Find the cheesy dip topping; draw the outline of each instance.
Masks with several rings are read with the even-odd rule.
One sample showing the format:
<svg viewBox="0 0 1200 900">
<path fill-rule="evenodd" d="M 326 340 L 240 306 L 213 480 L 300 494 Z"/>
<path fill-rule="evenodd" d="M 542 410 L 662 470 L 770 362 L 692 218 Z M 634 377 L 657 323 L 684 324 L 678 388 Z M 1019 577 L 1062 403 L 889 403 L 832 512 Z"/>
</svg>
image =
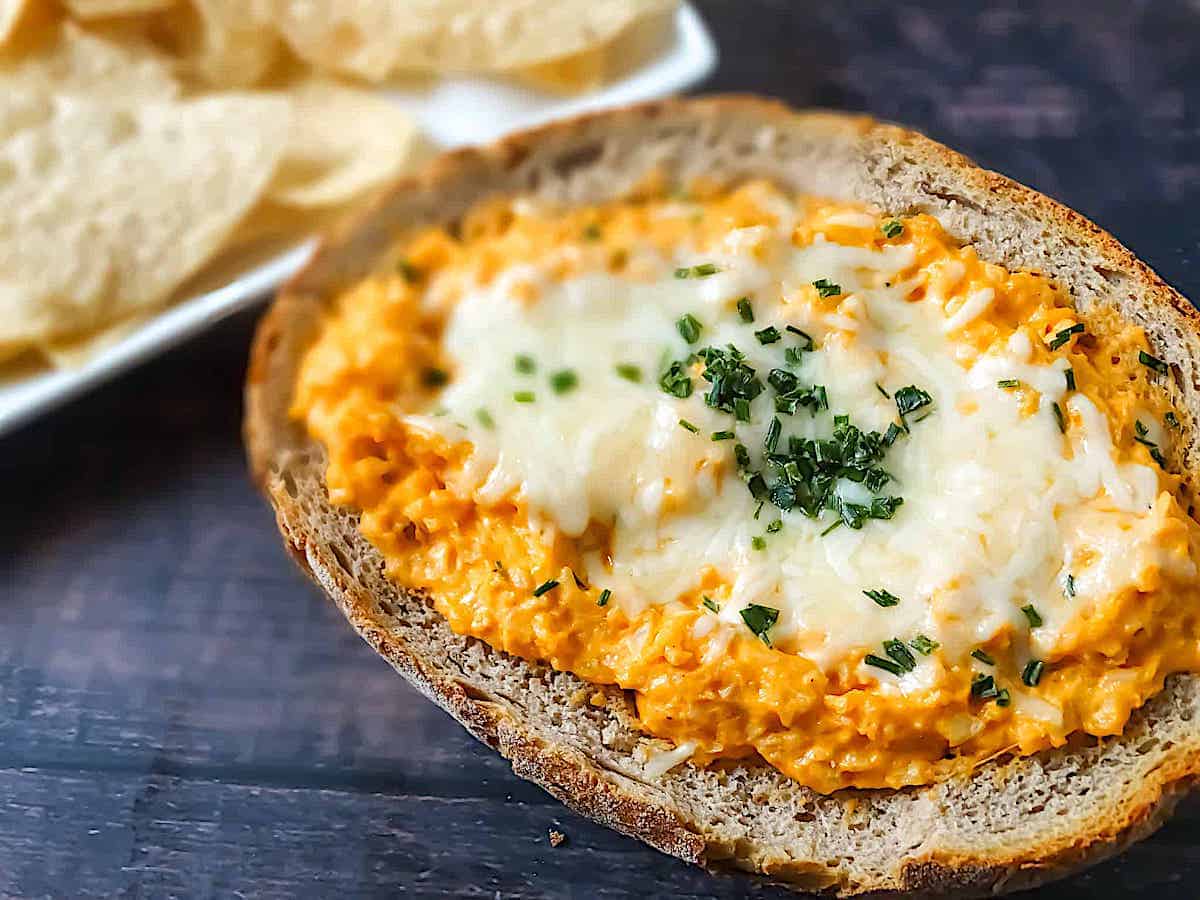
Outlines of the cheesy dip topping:
<svg viewBox="0 0 1200 900">
<path fill-rule="evenodd" d="M 696 764 L 756 755 L 818 791 L 924 783 L 998 755 L 1061 746 L 1071 734 L 1114 735 L 1171 672 L 1198 668 L 1197 564 L 1200 534 L 1171 455 L 1177 419 L 1157 381 L 1165 372 L 1138 329 L 1101 314 L 1082 320 L 1061 288 L 1042 276 L 985 263 L 926 215 L 898 217 L 749 183 L 731 191 L 679 198 L 656 196 L 564 212 L 519 199 L 487 202 L 452 233 L 438 228 L 403 237 L 389 268 L 338 297 L 300 369 L 292 412 L 327 449 L 330 498 L 361 511 L 361 527 L 401 586 L 427 591 L 452 628 L 510 653 L 635 692 L 642 727 L 677 744 Z"/>
</svg>

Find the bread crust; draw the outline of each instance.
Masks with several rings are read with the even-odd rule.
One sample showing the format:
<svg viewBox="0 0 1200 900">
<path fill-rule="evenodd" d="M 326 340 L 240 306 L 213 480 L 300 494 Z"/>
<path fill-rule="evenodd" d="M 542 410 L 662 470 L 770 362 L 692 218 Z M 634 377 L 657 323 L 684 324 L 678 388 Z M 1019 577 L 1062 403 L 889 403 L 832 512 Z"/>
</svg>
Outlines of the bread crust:
<svg viewBox="0 0 1200 900">
<path fill-rule="evenodd" d="M 355 531 L 353 514 L 332 508 L 323 490 L 323 454 L 286 415 L 296 367 L 327 300 L 371 269 L 401 227 L 453 220 L 487 192 L 539 191 L 568 204 L 621 195 L 651 168 L 680 179 L 701 171 L 730 180 L 757 174 L 805 188 L 805 179 L 820 178 L 824 193 L 903 211 L 931 211 L 955 235 L 976 244 L 985 260 L 1044 272 L 1069 287 L 1081 309 L 1105 305 L 1145 327 L 1157 354 L 1172 364 L 1171 390 L 1188 437 L 1178 449 L 1190 473 L 1198 467 L 1196 414 L 1200 407 L 1200 318 L 1192 306 L 1117 241 L 1079 214 L 910 130 L 837 113 L 797 111 L 753 96 L 664 101 L 590 115 L 521 133 L 487 147 L 456 151 L 440 157 L 422 174 L 399 183 L 326 238 L 305 268 L 284 287 L 257 330 L 246 388 L 245 435 L 253 477 L 271 500 L 286 546 L 369 644 L 412 684 L 511 762 L 514 770 L 581 813 L 693 864 L 745 868 L 795 888 L 849 894 L 975 896 L 1030 887 L 1086 866 L 1149 834 L 1163 822 L 1200 772 L 1200 679 L 1180 674 L 1136 714 L 1121 737 L 983 765 L 968 777 L 901 791 L 846 790 L 827 797 L 800 788 L 763 763 L 675 769 L 656 779 L 647 774 L 643 751 L 651 742 L 639 736 L 627 696 L 605 687 L 606 709 L 561 708 L 581 681 L 453 634 L 423 597 L 387 584 L 378 555 Z"/>
</svg>

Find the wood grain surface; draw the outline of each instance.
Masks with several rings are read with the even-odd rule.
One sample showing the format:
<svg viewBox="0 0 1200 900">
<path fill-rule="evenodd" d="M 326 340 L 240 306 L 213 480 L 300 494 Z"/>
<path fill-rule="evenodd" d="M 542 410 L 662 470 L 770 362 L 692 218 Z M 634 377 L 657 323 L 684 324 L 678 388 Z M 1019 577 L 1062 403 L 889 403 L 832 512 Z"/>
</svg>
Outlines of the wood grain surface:
<svg viewBox="0 0 1200 900">
<path fill-rule="evenodd" d="M 243 315 L 0 443 L 0 897 L 412 896 L 598 898 L 788 896 L 738 877 L 714 878 L 569 814 L 402 683 L 352 632 L 282 553 L 270 513 L 247 481 L 239 436 L 240 388 L 254 315 Z M 722 48 L 721 68 L 705 89 L 765 92 L 797 103 L 856 109 L 910 124 L 1080 209 L 1116 234 L 1185 293 L 1200 298 L 1200 7 L 1196 2 L 906 3 L 801 3 L 794 0 L 711 0 L 700 5 Z M 1188 802 L 1170 825 L 1120 858 L 1043 892 L 1054 899 L 1200 897 L 1200 804 Z M 552 827 L 568 837 L 557 849 L 547 842 Z"/>
</svg>

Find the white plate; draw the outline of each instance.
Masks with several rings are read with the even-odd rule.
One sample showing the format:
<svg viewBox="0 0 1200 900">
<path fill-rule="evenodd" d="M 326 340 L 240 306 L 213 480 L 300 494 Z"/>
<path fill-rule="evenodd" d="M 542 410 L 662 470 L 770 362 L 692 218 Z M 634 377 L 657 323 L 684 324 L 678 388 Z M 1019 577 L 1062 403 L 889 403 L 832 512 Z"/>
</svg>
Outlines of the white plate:
<svg viewBox="0 0 1200 900">
<path fill-rule="evenodd" d="M 446 148 L 489 141 L 503 134 L 563 116 L 665 96 L 687 88 L 707 76 L 716 64 L 717 50 L 699 15 L 685 2 L 676 13 L 673 30 L 661 51 L 644 65 L 598 91 L 566 99 L 512 83 L 476 77 L 443 78 L 420 90 L 386 92 L 388 96 L 415 117 L 433 141 Z M 313 248 L 311 240 L 251 268 L 224 286 L 177 301 L 117 342 L 93 355 L 82 367 L 39 373 L 0 384 L 0 435 L 188 338 L 227 316 L 264 300 L 269 292 L 301 266 Z"/>
</svg>

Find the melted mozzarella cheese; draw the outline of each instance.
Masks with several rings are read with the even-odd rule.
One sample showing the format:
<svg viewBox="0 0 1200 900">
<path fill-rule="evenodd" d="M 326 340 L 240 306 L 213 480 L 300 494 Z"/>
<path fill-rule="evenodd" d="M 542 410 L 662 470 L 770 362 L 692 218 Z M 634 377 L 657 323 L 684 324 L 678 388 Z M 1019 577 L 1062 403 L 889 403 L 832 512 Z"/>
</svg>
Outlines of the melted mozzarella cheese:
<svg viewBox="0 0 1200 900">
<path fill-rule="evenodd" d="M 1050 652 L 1071 614 L 1062 584 L 1074 565 L 1076 590 L 1100 595 L 1135 580 L 1154 543 L 1152 527 L 1112 535 L 1110 510 L 1146 515 L 1159 493 L 1156 472 L 1144 466 L 1116 461 L 1106 419 L 1079 393 L 1066 400 L 1065 362 L 1035 363 L 1031 335 L 1018 329 L 999 353 L 966 353 L 953 334 L 987 312 L 994 299 L 990 288 L 970 293 L 949 313 L 938 303 L 909 301 L 899 273 L 914 262 L 910 246 L 853 247 L 824 240 L 794 247 L 786 220 L 777 230 L 759 226 L 731 231 L 719 253 L 639 256 L 639 280 L 593 271 L 557 282 L 536 264 L 517 267 L 467 291 L 449 317 L 442 346 L 457 375 L 439 399 L 443 414 L 407 419 L 475 447 L 455 489 L 483 504 L 521 493 L 541 527 L 578 537 L 593 521 L 611 527 L 611 545 L 586 557 L 589 581 L 607 587 L 631 615 L 695 590 L 704 569 L 715 570 L 729 587 L 713 626 L 705 626 L 710 652 L 719 652 L 721 629 L 742 628 L 741 612 L 752 603 L 780 610 L 772 639 L 828 668 L 895 635 L 925 634 L 957 655 L 1024 621 L 1021 606 L 1036 601 L 1044 622 L 1033 637 L 1042 652 Z M 797 338 L 761 345 L 753 333 L 770 325 L 799 327 L 819 343 L 792 371 L 805 383 L 826 385 L 831 410 L 783 417 L 783 436 L 828 437 L 834 414 L 847 413 L 860 428 L 883 431 L 897 419 L 895 403 L 883 394 L 913 384 L 933 395 L 932 411 L 893 446 L 884 463 L 895 479 L 885 490 L 905 498 L 894 518 L 822 534 L 829 522 L 758 505 L 736 473 L 729 441 L 711 441 L 712 432 L 732 429 L 758 462 L 774 409 L 770 389 L 753 401 L 749 423 L 704 405 L 705 381 L 686 400 L 670 396 L 657 385 L 665 365 L 705 346 L 736 345 L 763 380 Z M 839 284 L 844 292 L 836 303 L 813 302 L 810 284 L 820 278 Z M 697 344 L 685 344 L 675 323 L 689 313 L 703 324 Z M 720 271 L 708 277 L 676 277 L 675 269 L 714 262 Z M 902 601 L 883 610 L 862 592 L 884 588 Z M 576 388 L 554 392 L 551 376 L 562 369 L 576 373 Z M 837 488 L 848 501 L 870 502 L 863 486 L 843 481 Z M 1079 425 L 1064 437 L 1053 411 L 1056 403 Z M 924 665 L 895 682 L 901 691 L 921 686 Z M 735 303 L 744 296 L 754 304 L 754 324 L 741 322 Z M 515 371 L 518 354 L 537 359 L 535 374 Z M 623 377 L 617 367 L 637 367 L 640 382 Z M 996 381 L 1019 379 L 1022 391 L 1001 389 Z M 1032 413 L 1022 401 L 1025 389 L 1037 392 Z M 516 402 L 520 392 L 533 392 L 534 402 Z M 535 286 L 535 300 L 516 285 Z"/>
</svg>

